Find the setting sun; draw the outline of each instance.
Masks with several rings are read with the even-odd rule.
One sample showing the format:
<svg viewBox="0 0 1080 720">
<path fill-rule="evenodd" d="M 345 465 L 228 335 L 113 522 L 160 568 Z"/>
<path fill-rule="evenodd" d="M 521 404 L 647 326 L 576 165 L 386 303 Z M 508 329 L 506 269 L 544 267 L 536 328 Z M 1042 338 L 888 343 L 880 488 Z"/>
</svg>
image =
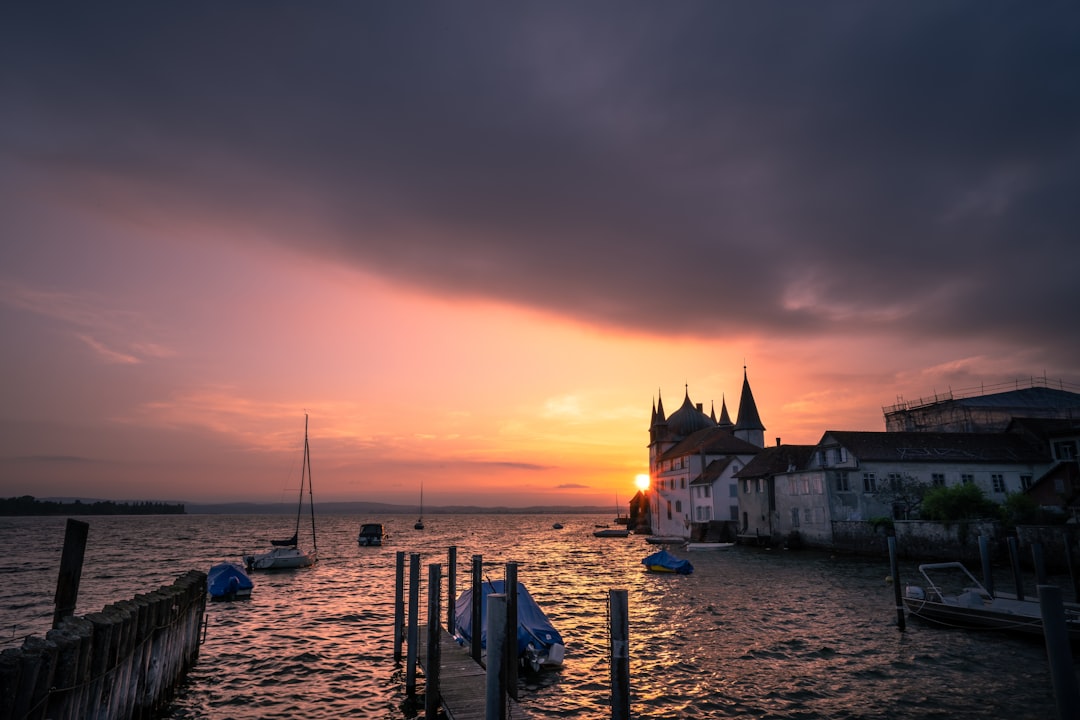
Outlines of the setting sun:
<svg viewBox="0 0 1080 720">
<path fill-rule="evenodd" d="M 646 474 L 638 474 L 635 478 L 635 484 L 638 489 L 643 491 L 648 489 L 649 485 L 649 476 Z"/>
</svg>

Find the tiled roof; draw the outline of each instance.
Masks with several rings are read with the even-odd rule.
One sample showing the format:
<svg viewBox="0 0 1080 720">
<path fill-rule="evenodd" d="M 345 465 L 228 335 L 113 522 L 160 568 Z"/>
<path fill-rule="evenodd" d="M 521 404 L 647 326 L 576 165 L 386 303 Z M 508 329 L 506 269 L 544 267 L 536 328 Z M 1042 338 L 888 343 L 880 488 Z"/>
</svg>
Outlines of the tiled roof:
<svg viewBox="0 0 1080 720">
<path fill-rule="evenodd" d="M 703 473 L 691 481 L 690 485 L 709 485 L 721 476 L 724 470 L 730 465 L 736 461 L 736 458 L 730 456 L 710 462 Z"/>
<path fill-rule="evenodd" d="M 793 466 L 797 471 L 806 468 L 816 449 L 815 445 L 779 445 L 763 449 L 741 470 L 734 475 L 740 478 L 751 478 L 772 476 L 779 473 L 788 472 Z"/>
<path fill-rule="evenodd" d="M 827 431 L 818 445 L 828 445 L 830 439 L 845 447 L 858 461 L 1009 463 L 1042 463 L 1050 461 L 1049 448 L 1017 433 L 890 432 Z"/>
<path fill-rule="evenodd" d="M 718 427 L 709 427 L 695 432 L 682 440 L 661 455 L 661 461 L 669 459 L 702 453 L 709 455 L 738 454 L 755 454 L 761 451 L 759 447 L 734 436 L 730 428 Z"/>
</svg>

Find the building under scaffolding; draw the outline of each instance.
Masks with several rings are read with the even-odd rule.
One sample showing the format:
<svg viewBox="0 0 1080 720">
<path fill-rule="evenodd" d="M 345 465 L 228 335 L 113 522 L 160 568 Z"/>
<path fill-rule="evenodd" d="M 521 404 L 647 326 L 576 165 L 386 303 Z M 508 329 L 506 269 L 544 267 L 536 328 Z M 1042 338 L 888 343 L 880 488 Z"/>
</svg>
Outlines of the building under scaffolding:
<svg viewBox="0 0 1080 720">
<path fill-rule="evenodd" d="M 883 408 L 887 431 L 944 432 L 1003 432 L 1013 418 L 1080 419 L 1080 387 L 1060 381 L 1048 381 L 1044 378 L 1033 378 L 1029 380 L 934 395 L 911 402 L 900 399 L 897 404 Z"/>
</svg>

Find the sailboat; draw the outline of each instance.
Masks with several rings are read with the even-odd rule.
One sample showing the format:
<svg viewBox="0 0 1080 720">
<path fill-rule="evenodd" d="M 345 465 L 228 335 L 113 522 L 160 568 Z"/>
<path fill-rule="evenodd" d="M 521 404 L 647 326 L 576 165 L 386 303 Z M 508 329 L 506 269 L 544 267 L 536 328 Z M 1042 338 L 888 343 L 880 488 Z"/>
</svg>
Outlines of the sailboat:
<svg viewBox="0 0 1080 720">
<path fill-rule="evenodd" d="M 617 493 L 615 495 L 615 500 L 616 516 L 614 522 L 619 525 L 629 525 L 629 516 L 622 516 Z"/>
<path fill-rule="evenodd" d="M 315 522 L 308 436 L 308 417 L 305 413 L 304 453 L 301 468 L 301 479 L 296 523 L 293 536 L 283 540 L 271 540 L 272 548 L 267 552 L 243 556 L 244 564 L 248 570 L 269 570 L 303 568 L 313 565 L 317 562 L 317 547 L 315 529 Z M 305 483 L 308 489 L 312 531 L 311 536 L 312 548 L 309 552 L 299 548 L 299 530 L 304 500 L 304 491 Z"/>
<path fill-rule="evenodd" d="M 423 511 L 423 481 L 421 478 L 420 489 L 420 500 L 419 511 L 420 511 L 418 519 L 414 525 L 414 529 L 420 530 L 424 530 Z"/>
</svg>

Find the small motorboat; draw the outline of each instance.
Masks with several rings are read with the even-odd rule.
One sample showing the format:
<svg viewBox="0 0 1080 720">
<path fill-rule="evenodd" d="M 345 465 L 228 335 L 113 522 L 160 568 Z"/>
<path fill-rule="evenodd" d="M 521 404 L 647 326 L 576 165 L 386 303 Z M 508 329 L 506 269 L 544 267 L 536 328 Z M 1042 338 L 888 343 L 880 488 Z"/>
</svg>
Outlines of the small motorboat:
<svg viewBox="0 0 1080 720">
<path fill-rule="evenodd" d="M 564 525 L 558 522 L 554 522 L 552 526 L 553 529 L 563 529 Z"/>
<path fill-rule="evenodd" d="M 517 588 L 517 613 L 518 617 L 517 646 L 519 661 L 522 665 L 536 671 L 543 667 L 560 667 L 563 663 L 565 648 L 562 637 L 532 597 L 523 583 L 519 582 Z M 471 643 L 472 633 L 472 592 L 470 588 L 461 593 L 455 603 L 456 640 L 463 645 Z M 490 593 L 503 593 L 505 589 L 505 580 L 483 582 L 481 597 L 481 647 L 486 650 L 487 598 Z"/>
<path fill-rule="evenodd" d="M 625 528 L 608 528 L 594 531 L 593 534 L 596 537 L 615 537 L 624 538 L 629 536 L 629 531 Z"/>
<path fill-rule="evenodd" d="M 685 545 L 685 549 L 690 551 L 711 550 L 724 550 L 734 547 L 734 543 L 728 542 L 687 542 Z"/>
<path fill-rule="evenodd" d="M 358 544 L 361 546 L 381 546 L 386 535 L 382 524 L 378 523 L 366 523 L 362 525 L 358 535 Z"/>
<path fill-rule="evenodd" d="M 663 549 L 648 556 L 641 561 L 648 571 L 658 573 L 672 573 L 686 575 L 693 573 L 693 565 L 687 560 L 677 558 Z"/>
<path fill-rule="evenodd" d="M 680 536 L 647 536 L 645 539 L 646 543 L 657 545 L 682 545 L 687 542 L 687 538 Z"/>
<path fill-rule="evenodd" d="M 253 587 L 253 583 L 250 578 L 240 566 L 234 563 L 224 562 L 212 566 L 207 574 L 207 587 L 209 596 L 213 600 L 233 600 L 250 598 Z"/>
<path fill-rule="evenodd" d="M 1041 608 L 1038 600 L 1020 599 L 992 595 L 960 562 L 926 563 L 918 566 L 926 585 L 907 585 L 902 600 L 908 612 L 916 617 L 951 627 L 986 628 L 1040 636 L 1044 634 Z M 1071 642 L 1080 641 L 1080 606 L 1068 602 L 1065 606 L 1066 631 Z"/>
</svg>

